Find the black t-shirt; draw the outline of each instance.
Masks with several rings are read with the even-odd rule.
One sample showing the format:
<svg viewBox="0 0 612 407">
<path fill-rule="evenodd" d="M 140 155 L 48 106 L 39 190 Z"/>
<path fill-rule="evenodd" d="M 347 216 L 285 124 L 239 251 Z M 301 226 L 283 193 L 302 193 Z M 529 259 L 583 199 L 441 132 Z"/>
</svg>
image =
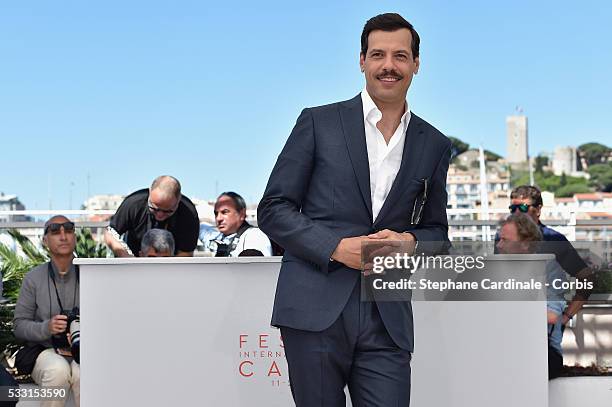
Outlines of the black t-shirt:
<svg viewBox="0 0 612 407">
<path fill-rule="evenodd" d="M 540 223 L 539 226 L 543 236 L 543 241 L 539 250 L 540 253 L 550 253 L 555 255 L 557 261 L 567 273 L 574 277 L 583 269 L 587 267 L 587 265 L 564 235 Z"/>
<path fill-rule="evenodd" d="M 175 251 L 191 252 L 195 250 L 199 233 L 199 219 L 195 206 L 187 197 L 183 196 L 175 213 L 169 218 L 162 222 L 156 221 L 153 215 L 148 208 L 149 189 L 141 189 L 127 196 L 110 220 L 110 226 L 117 231 L 120 235 L 125 233 L 127 237 L 127 244 L 135 256 L 139 256 L 142 238 L 147 231 L 153 228 L 165 229 L 172 233 L 175 241 Z"/>
</svg>

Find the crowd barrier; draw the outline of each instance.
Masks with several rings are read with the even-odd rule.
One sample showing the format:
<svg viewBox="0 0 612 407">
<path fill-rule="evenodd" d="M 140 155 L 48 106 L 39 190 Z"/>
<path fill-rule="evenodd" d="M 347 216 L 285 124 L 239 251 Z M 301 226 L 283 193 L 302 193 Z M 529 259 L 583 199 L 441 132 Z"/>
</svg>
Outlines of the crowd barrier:
<svg viewBox="0 0 612 407">
<path fill-rule="evenodd" d="M 221 406 L 286 407 L 292 405 L 287 369 L 280 332 L 269 324 L 280 258 L 170 258 L 76 259 L 81 268 L 81 405 L 89 407 L 126 406 Z M 546 318 L 545 301 L 478 301 L 468 302 L 414 301 L 415 348 L 412 365 L 412 407 L 431 406 L 483 407 L 548 406 Z M 488 256 L 487 267 L 505 263 L 518 273 L 535 271 L 543 273 L 545 262 L 551 255 Z"/>
</svg>

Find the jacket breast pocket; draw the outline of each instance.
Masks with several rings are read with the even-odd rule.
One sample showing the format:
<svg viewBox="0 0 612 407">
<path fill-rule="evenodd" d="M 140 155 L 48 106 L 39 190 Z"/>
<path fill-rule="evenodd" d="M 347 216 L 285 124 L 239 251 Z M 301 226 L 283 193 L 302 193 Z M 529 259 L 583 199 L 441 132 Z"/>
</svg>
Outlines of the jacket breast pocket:
<svg viewBox="0 0 612 407">
<path fill-rule="evenodd" d="M 402 191 L 394 206 L 399 206 L 404 216 L 410 219 L 415 212 L 418 211 L 419 203 L 422 200 L 425 186 L 423 179 L 411 179 L 405 183 Z"/>
</svg>

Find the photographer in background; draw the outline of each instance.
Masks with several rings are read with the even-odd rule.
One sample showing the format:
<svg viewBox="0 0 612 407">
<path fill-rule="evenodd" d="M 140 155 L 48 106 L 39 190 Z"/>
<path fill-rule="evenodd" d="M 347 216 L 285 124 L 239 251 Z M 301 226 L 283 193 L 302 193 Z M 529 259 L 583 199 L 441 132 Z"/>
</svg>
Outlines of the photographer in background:
<svg viewBox="0 0 612 407">
<path fill-rule="evenodd" d="M 542 242 L 539 246 L 537 253 L 547 253 L 555 255 L 556 260 L 564 271 L 571 276 L 579 280 L 585 280 L 594 282 L 595 277 L 592 270 L 587 265 L 564 235 L 545 225 L 540 220 L 541 213 L 543 206 L 543 201 L 540 190 L 533 186 L 527 185 L 523 185 L 513 189 L 511 193 L 511 204 L 509 208 L 511 215 L 518 212 L 528 216 L 533 220 L 538 227 L 542 235 Z M 574 296 L 562 313 L 561 319 L 563 325 L 567 324 L 580 310 L 589 298 L 590 290 L 586 289 L 576 290 L 576 292 Z"/>
<path fill-rule="evenodd" d="M 565 272 L 556 260 L 551 260 L 546 262 L 547 296 L 548 367 L 549 380 L 555 378 L 561 374 L 563 367 L 563 358 L 562 354 L 563 320 L 562 314 L 566 304 L 564 296 L 565 290 L 556 288 L 552 281 L 557 280 L 565 282 L 567 278 Z M 536 253 L 543 239 L 543 234 L 533 218 L 524 213 L 513 213 L 505 220 L 500 225 L 499 239 L 497 243 L 498 252 L 504 254 L 521 254 Z"/>
<path fill-rule="evenodd" d="M 161 229 L 166 230 L 172 234 L 175 242 L 175 250 L 172 255 L 188 257 L 192 256 L 197 245 L 199 229 L 199 220 L 196 208 L 189 198 L 183 195 L 181 191 L 181 185 L 175 177 L 163 175 L 156 178 L 148 189 L 141 189 L 127 196 L 110 220 L 109 226 L 105 232 L 105 241 L 116 257 L 124 257 L 139 256 L 141 251 L 141 241 L 147 231 L 154 229 Z M 120 236 L 124 234 L 125 242 Z"/>
<path fill-rule="evenodd" d="M 43 241 L 49 252 L 51 260 L 30 270 L 24 277 L 14 314 L 14 337 L 27 341 L 27 345 L 16 353 L 16 366 L 20 374 L 31 374 L 33 380 L 42 387 L 55 387 L 72 388 L 76 406 L 80 405 L 80 368 L 73 358 L 69 341 L 70 325 L 73 321 L 78 322 L 79 292 L 79 282 L 78 267 L 73 266 L 74 250 L 76 245 L 75 224 L 63 216 L 54 216 L 45 223 Z M 50 400 L 41 402 L 42 407 L 57 407 L 64 406 L 65 400 Z"/>
<path fill-rule="evenodd" d="M 215 257 L 263 256 L 272 256 L 272 246 L 270 241 L 266 235 L 258 228 L 251 225 L 246 221 L 246 203 L 243 197 L 234 192 L 224 192 L 218 197 L 214 208 L 215 220 L 218 231 L 218 234 L 209 229 L 203 229 L 200 234 L 200 238 L 202 241 L 206 250 L 214 253 Z"/>
</svg>

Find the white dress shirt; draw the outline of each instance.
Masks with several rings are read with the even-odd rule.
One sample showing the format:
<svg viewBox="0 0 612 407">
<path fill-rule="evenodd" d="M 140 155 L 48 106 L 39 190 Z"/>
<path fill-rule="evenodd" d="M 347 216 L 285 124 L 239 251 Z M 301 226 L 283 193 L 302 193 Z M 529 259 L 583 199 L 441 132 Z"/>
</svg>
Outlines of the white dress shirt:
<svg viewBox="0 0 612 407">
<path fill-rule="evenodd" d="M 385 201 L 401 165 L 406 133 L 411 115 L 406 101 L 406 111 L 402 117 L 399 125 L 387 145 L 383 135 L 376 125 L 382 118 L 382 114 L 371 98 L 366 89 L 361 92 L 367 152 L 369 164 L 370 184 L 373 220 L 375 221 Z"/>
</svg>

